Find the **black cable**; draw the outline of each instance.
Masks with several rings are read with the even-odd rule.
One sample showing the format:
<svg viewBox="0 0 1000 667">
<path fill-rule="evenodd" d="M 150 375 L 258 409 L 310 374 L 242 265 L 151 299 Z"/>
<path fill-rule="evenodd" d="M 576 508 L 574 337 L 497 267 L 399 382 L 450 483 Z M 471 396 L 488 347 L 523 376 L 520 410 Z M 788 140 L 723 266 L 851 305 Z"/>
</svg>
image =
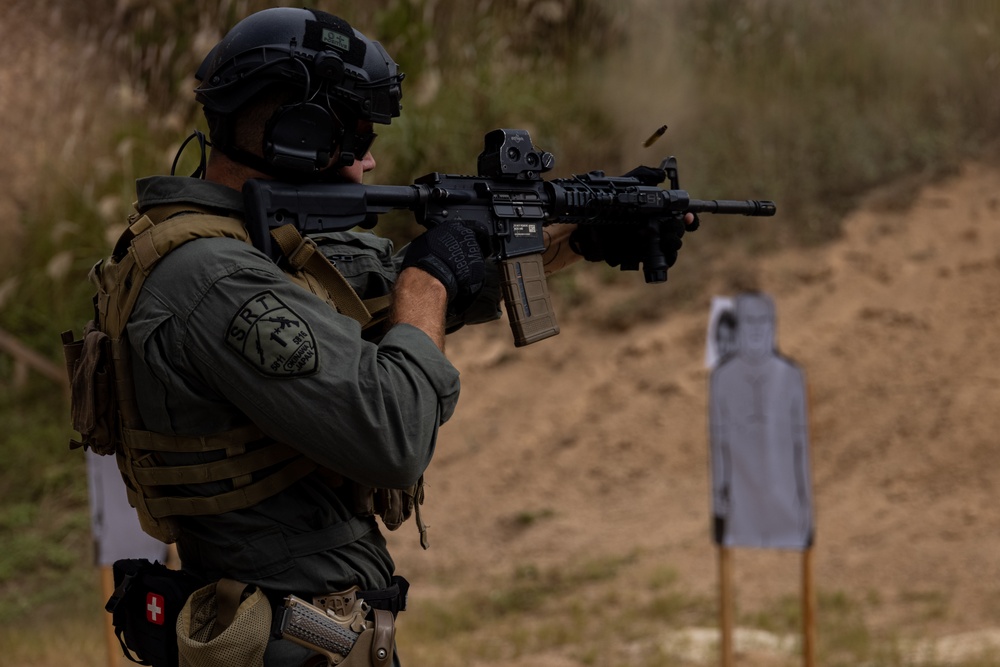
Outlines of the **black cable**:
<svg viewBox="0 0 1000 667">
<path fill-rule="evenodd" d="M 207 164 L 207 154 L 206 147 L 211 145 L 207 140 L 205 134 L 198 130 L 194 130 L 183 142 L 177 152 L 173 161 L 170 172 L 171 176 L 176 175 L 176 169 L 181 156 L 186 147 L 193 139 L 197 138 L 200 150 L 200 155 L 199 166 L 190 176 L 194 178 L 203 178 L 206 172 Z"/>
</svg>

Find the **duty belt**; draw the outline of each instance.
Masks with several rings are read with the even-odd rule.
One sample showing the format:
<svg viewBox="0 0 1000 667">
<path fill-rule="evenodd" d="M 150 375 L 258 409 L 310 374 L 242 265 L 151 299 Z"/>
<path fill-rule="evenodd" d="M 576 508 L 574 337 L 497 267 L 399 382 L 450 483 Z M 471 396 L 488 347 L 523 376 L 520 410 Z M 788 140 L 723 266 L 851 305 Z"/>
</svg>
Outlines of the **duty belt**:
<svg viewBox="0 0 1000 667">
<path fill-rule="evenodd" d="M 388 587 L 380 590 L 357 591 L 357 597 L 361 599 L 374 609 L 379 609 L 391 612 L 394 617 L 406 609 L 409 583 L 404 577 L 396 575 L 392 577 L 392 584 Z M 327 609 L 324 603 L 329 596 L 318 596 L 313 598 L 313 604 L 322 608 Z"/>
</svg>

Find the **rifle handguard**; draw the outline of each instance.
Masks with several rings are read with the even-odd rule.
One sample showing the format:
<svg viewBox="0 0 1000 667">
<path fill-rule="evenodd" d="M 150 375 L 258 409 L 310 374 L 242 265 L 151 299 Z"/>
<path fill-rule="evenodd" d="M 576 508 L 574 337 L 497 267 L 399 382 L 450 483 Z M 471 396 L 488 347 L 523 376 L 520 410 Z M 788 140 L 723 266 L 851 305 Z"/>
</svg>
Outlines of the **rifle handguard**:
<svg viewBox="0 0 1000 667">
<path fill-rule="evenodd" d="M 502 293 L 516 346 L 521 347 L 558 334 L 559 329 L 551 303 L 541 253 L 500 260 L 502 275 L 501 280 Z"/>
</svg>

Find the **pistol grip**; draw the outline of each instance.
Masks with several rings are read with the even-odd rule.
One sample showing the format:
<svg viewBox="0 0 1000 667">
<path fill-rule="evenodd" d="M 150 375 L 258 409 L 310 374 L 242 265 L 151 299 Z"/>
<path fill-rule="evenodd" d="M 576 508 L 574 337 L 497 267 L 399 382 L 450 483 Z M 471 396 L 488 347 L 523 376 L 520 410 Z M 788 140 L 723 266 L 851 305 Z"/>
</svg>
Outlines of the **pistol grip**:
<svg viewBox="0 0 1000 667">
<path fill-rule="evenodd" d="M 541 253 L 500 260 L 502 274 L 501 281 L 502 292 L 516 347 L 522 347 L 558 334 L 559 330 L 548 291 Z"/>
<path fill-rule="evenodd" d="M 359 638 L 359 634 L 340 625 L 324 611 L 293 595 L 285 597 L 285 602 L 277 619 L 276 629 L 279 636 L 324 655 L 329 665 L 335 665 L 341 662 L 353 649 Z"/>
</svg>

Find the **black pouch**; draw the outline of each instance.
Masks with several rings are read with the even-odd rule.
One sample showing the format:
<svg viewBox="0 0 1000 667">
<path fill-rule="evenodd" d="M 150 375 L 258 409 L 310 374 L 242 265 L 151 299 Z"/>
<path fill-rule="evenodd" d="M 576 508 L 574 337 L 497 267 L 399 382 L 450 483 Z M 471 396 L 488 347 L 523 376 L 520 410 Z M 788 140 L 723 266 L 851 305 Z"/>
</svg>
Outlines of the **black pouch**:
<svg viewBox="0 0 1000 667">
<path fill-rule="evenodd" d="M 123 559 L 115 562 L 113 568 L 115 590 L 105 606 L 106 611 L 111 613 L 116 635 L 127 658 L 133 662 L 154 667 L 175 667 L 179 664 L 176 630 L 177 619 L 187 598 L 204 583 L 184 572 L 170 569 L 158 562 L 151 562 L 145 559 Z"/>
<path fill-rule="evenodd" d="M 391 242 L 372 233 L 356 232 L 330 232 L 308 235 L 317 244 L 317 248 L 340 272 L 362 299 L 377 297 L 390 292 L 396 276 L 397 270 L 393 263 Z"/>
</svg>

